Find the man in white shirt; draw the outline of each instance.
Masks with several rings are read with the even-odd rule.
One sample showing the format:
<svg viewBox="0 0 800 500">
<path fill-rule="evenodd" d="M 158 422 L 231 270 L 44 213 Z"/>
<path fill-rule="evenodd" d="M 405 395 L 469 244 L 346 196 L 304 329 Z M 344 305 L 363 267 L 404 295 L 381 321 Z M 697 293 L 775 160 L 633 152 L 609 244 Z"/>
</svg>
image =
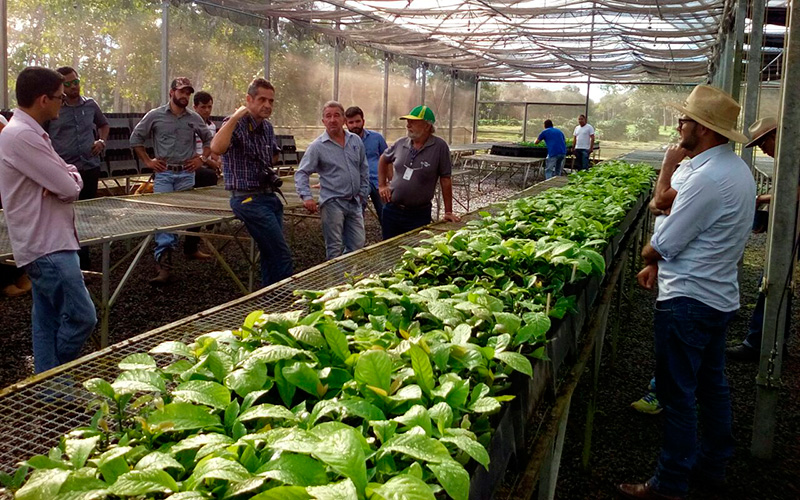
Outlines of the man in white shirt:
<svg viewBox="0 0 800 500">
<path fill-rule="evenodd" d="M 576 162 L 576 168 L 579 170 L 584 170 L 589 168 L 589 157 L 594 148 L 595 136 L 595 132 L 594 127 L 587 123 L 586 115 L 581 114 L 578 118 L 579 125 L 575 127 L 573 134 L 573 150 Z"/>
<path fill-rule="evenodd" d="M 682 114 L 679 123 L 680 145 L 669 147 L 661 168 L 674 168 L 685 152 L 692 160 L 680 166 L 691 170 L 677 192 L 670 212 L 641 253 L 647 266 L 638 275 L 639 284 L 649 290 L 658 282 L 658 294 L 654 318 L 657 396 L 664 408 L 663 442 L 656 472 L 650 480 L 641 484 L 621 484 L 618 489 L 628 499 L 684 499 L 688 491 L 690 473 L 695 473 L 708 487 L 724 483 L 726 462 L 734 450 L 731 422 L 730 392 L 724 370 L 727 326 L 739 307 L 738 262 L 743 254 L 754 214 L 755 183 L 748 167 L 731 149 L 728 141 L 747 142 L 747 137 L 735 130 L 740 107 L 729 95 L 713 87 L 702 85 L 695 88 L 684 106 L 675 106 Z M 699 419 L 703 432 L 698 446 L 698 402 L 700 407 Z"/>
</svg>

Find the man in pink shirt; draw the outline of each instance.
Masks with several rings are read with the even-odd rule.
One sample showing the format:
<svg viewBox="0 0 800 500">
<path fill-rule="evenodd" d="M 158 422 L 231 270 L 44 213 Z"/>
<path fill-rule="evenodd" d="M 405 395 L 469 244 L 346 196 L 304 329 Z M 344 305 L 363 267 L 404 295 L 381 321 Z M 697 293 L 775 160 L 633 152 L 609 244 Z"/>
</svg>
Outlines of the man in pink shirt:
<svg viewBox="0 0 800 500">
<path fill-rule="evenodd" d="M 84 343 L 97 324 L 96 312 L 80 271 L 78 253 L 79 248 L 73 203 L 78 199 L 83 183 L 76 167 L 65 163 L 54 150 L 42 124 L 58 117 L 63 97 L 63 76 L 49 69 L 29 66 L 19 74 L 16 84 L 18 108 L 0 136 L 0 195 L 3 200 L 5 219 L 16 265 L 25 269 L 33 284 L 32 333 L 35 371 L 40 373 L 77 358 Z"/>
</svg>

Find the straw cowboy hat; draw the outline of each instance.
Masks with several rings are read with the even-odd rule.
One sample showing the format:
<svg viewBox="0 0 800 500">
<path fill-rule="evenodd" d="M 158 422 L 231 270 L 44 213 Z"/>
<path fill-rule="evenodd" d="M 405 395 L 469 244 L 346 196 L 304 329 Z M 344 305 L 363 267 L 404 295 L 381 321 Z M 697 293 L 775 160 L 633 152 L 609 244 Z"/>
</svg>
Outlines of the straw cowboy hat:
<svg viewBox="0 0 800 500">
<path fill-rule="evenodd" d="M 736 130 L 737 121 L 740 110 L 740 106 L 730 95 L 719 89 L 706 85 L 698 85 L 693 90 L 683 105 L 675 104 L 670 105 L 702 125 L 716 132 L 733 141 L 743 143 L 748 141 L 747 137 Z"/>
<path fill-rule="evenodd" d="M 753 123 L 749 128 L 749 132 L 751 139 L 744 147 L 748 148 L 759 145 L 766 135 L 776 130 L 778 125 L 775 117 L 765 117 Z"/>
</svg>

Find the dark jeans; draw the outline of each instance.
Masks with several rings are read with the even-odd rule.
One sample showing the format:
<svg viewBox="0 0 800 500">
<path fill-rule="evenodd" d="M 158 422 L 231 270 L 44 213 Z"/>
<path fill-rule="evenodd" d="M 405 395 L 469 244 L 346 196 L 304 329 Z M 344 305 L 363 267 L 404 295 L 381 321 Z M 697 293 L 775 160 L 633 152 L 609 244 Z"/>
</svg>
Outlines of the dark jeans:
<svg viewBox="0 0 800 500">
<path fill-rule="evenodd" d="M 382 213 L 384 205 L 380 196 L 379 191 L 377 187 L 371 185 L 370 196 L 373 205 L 380 223 L 382 223 Z"/>
<path fill-rule="evenodd" d="M 422 207 L 414 208 L 403 208 L 391 202 L 383 206 L 382 221 L 382 235 L 384 240 L 413 230 L 431 223 L 431 213 L 432 205 L 428 204 Z"/>
<path fill-rule="evenodd" d="M 216 171 L 210 168 L 203 167 L 195 171 L 195 180 L 194 187 L 197 188 L 215 186 L 218 182 L 218 177 Z M 186 236 L 184 243 L 184 254 L 189 255 L 195 254 L 198 250 L 200 238 L 193 236 Z M 199 232 L 201 228 L 193 228 L 188 231 Z"/>
<path fill-rule="evenodd" d="M 736 312 L 722 312 L 691 298 L 681 297 L 656 302 L 654 322 L 656 363 L 657 396 L 664 409 L 663 443 L 653 484 L 658 492 L 668 495 L 685 495 L 688 490 L 688 480 L 691 469 L 697 468 L 704 477 L 720 480 L 724 478 L 726 461 L 733 454 L 734 444 L 731 428 L 731 414 L 730 391 L 724 371 L 725 361 L 725 341 L 728 325 Z M 702 434 L 699 446 L 697 441 L 698 427 L 697 402 L 700 406 L 699 418 Z"/>
<path fill-rule="evenodd" d="M 291 252 L 283 236 L 283 206 L 276 194 L 255 194 L 251 196 L 231 196 L 230 205 L 235 216 L 243 222 L 251 236 L 256 242 L 260 251 L 261 267 L 261 285 L 266 286 L 290 276 L 293 272 Z"/>
<path fill-rule="evenodd" d="M 749 347 L 759 350 L 761 349 L 765 303 L 765 293 L 759 292 L 756 305 L 749 323 L 748 333 L 743 343 Z M 791 310 L 792 302 L 792 297 L 789 293 L 785 311 L 783 311 L 786 317 L 785 324 L 784 341 L 788 340 L 790 333 Z"/>
<path fill-rule="evenodd" d="M 575 167 L 579 170 L 585 170 L 589 168 L 589 155 L 590 151 L 587 149 L 574 149 L 575 161 Z"/>
<path fill-rule="evenodd" d="M 83 181 L 83 187 L 79 195 L 79 200 L 87 200 L 96 198 L 100 173 L 100 168 L 95 168 L 91 169 L 78 171 Z M 89 247 L 81 247 L 78 253 L 81 269 L 85 270 L 89 269 L 91 263 L 90 256 Z"/>
</svg>

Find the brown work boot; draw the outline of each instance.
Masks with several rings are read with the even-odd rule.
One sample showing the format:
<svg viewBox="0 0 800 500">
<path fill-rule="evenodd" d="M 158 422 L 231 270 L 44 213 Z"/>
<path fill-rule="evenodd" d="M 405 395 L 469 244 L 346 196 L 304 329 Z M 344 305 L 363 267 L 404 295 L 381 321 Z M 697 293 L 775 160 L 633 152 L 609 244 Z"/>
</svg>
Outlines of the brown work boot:
<svg viewBox="0 0 800 500">
<path fill-rule="evenodd" d="M 156 267 L 158 274 L 154 278 L 150 279 L 149 284 L 157 286 L 162 286 L 168 284 L 170 280 L 170 271 L 172 267 L 171 262 L 171 252 L 168 251 L 162 254 L 156 265 Z"/>
<path fill-rule="evenodd" d="M 2 292 L 4 296 L 9 297 L 18 297 L 26 294 L 29 291 L 20 288 L 14 284 L 10 284 L 3 288 Z"/>
<path fill-rule="evenodd" d="M 213 256 L 200 250 L 198 250 L 193 253 L 189 254 L 185 254 L 185 257 L 189 260 L 196 260 L 205 261 L 212 260 Z"/>
<path fill-rule="evenodd" d="M 22 274 L 17 280 L 15 284 L 17 288 L 18 288 L 26 292 L 30 291 L 32 288 L 32 284 L 27 274 Z"/>
</svg>

